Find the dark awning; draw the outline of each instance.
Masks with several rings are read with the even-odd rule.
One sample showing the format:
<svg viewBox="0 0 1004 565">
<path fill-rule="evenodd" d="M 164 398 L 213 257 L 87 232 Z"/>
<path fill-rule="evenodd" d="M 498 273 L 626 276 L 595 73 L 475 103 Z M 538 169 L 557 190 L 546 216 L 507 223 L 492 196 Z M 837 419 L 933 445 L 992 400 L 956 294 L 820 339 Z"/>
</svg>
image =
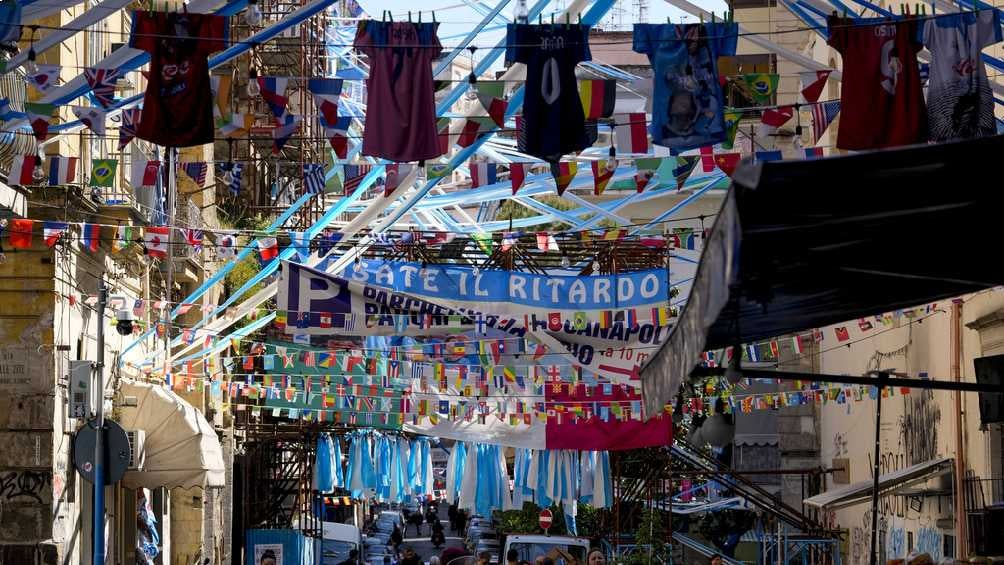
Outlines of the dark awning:
<svg viewBox="0 0 1004 565">
<path fill-rule="evenodd" d="M 642 372 L 647 412 L 655 414 L 675 395 L 681 379 L 691 371 L 703 350 L 754 341 L 893 310 L 1004 284 L 1004 263 L 992 252 L 1003 224 L 1000 183 L 984 171 L 1004 155 L 1004 136 L 980 140 L 888 150 L 825 159 L 742 164 L 734 175 L 733 184 L 705 245 L 689 299 L 672 334 Z"/>
</svg>

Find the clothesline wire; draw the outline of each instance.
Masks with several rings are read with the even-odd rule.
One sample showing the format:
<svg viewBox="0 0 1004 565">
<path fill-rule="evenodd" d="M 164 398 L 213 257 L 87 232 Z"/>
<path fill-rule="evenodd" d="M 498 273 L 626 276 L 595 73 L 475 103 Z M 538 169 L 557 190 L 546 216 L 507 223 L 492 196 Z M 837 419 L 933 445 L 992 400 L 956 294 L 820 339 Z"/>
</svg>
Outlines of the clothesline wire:
<svg viewBox="0 0 1004 565">
<path fill-rule="evenodd" d="M 804 26 L 779 30 L 752 32 L 738 32 L 734 34 L 710 35 L 703 35 L 702 39 L 708 40 L 735 37 L 771 36 L 822 30 L 887 25 L 903 21 L 924 21 L 957 16 L 958 12 L 929 15 L 873 18 L 868 21 L 856 21 L 848 24 Z M 84 31 L 113 35 L 162 39 L 176 39 L 176 34 L 134 33 L 130 31 L 104 30 L 95 30 L 87 28 L 72 28 L 64 26 L 54 26 L 39 24 L 22 24 L 22 30 L 29 28 L 80 32 Z M 494 51 L 517 47 L 540 47 L 541 43 L 507 44 L 502 47 L 496 45 L 474 46 L 468 44 L 449 46 L 442 45 L 441 49 L 470 49 Z M 240 40 L 223 41 L 215 37 L 205 37 L 194 35 L 190 39 L 204 39 L 226 45 L 238 44 L 256 46 L 260 46 L 282 38 L 277 36 L 264 41 Z M 569 47 L 580 45 L 595 47 L 607 45 L 634 45 L 634 39 L 587 42 L 583 44 L 569 40 L 564 44 Z M 323 41 L 307 41 L 305 45 L 318 46 L 352 48 L 354 44 Z M 372 48 L 429 48 L 428 44 L 402 44 L 376 45 Z M 653 38 L 646 41 L 655 44 L 682 41 L 678 38 L 658 39 Z M 298 38 L 290 38 L 291 41 L 297 41 L 298 45 L 305 44 Z M 974 11 L 968 11 L 963 13 L 977 13 L 985 10 L 981 9 Z M 556 28 L 567 25 L 555 23 Z"/>
</svg>

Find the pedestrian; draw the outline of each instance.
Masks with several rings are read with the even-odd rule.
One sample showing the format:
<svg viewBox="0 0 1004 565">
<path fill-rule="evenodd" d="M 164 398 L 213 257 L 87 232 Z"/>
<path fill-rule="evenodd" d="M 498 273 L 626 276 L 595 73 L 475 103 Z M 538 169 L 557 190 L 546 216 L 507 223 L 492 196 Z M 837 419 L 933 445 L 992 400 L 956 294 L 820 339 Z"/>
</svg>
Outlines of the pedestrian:
<svg viewBox="0 0 1004 565">
<path fill-rule="evenodd" d="M 467 520 L 467 515 L 466 511 L 461 509 L 462 510 L 458 510 L 457 523 L 457 531 L 458 535 L 462 537 L 465 536 Z"/>
<path fill-rule="evenodd" d="M 516 549 L 512 548 L 507 551 L 506 556 L 506 565 L 519 565 L 519 554 Z"/>
<path fill-rule="evenodd" d="M 716 554 L 712 555 L 710 559 L 710 565 L 724 565 L 724 561 L 722 555 L 716 553 Z"/>
<path fill-rule="evenodd" d="M 404 551 L 404 555 L 398 565 L 423 565 L 422 559 L 419 557 L 412 547 L 406 547 Z"/>
<path fill-rule="evenodd" d="M 421 526 L 423 522 L 423 514 L 420 510 L 413 513 L 409 518 L 410 523 L 415 526 L 416 532 L 416 536 L 421 536 Z"/>
<path fill-rule="evenodd" d="M 441 525 L 438 515 L 432 506 L 430 505 L 425 517 L 426 521 L 429 525 L 430 531 L 430 535 L 432 534 L 434 529 L 434 525 Z"/>
<path fill-rule="evenodd" d="M 587 557 L 587 565 L 605 565 L 606 561 L 605 556 L 602 550 L 598 548 L 592 548 Z"/>
<path fill-rule="evenodd" d="M 428 565 L 440 565 L 440 560 L 438 556 L 432 555 L 429 560 Z"/>
<path fill-rule="evenodd" d="M 394 528 L 391 534 L 390 539 L 395 551 L 395 555 L 399 550 L 400 546 L 403 542 L 403 535 L 401 529 L 398 524 L 395 523 Z"/>
<path fill-rule="evenodd" d="M 490 565 L 491 559 L 491 555 L 488 551 L 483 551 L 478 554 L 477 565 Z"/>
<path fill-rule="evenodd" d="M 448 506 L 448 516 L 450 524 L 450 528 L 452 532 L 457 533 L 457 523 L 458 509 L 456 501 Z"/>
</svg>

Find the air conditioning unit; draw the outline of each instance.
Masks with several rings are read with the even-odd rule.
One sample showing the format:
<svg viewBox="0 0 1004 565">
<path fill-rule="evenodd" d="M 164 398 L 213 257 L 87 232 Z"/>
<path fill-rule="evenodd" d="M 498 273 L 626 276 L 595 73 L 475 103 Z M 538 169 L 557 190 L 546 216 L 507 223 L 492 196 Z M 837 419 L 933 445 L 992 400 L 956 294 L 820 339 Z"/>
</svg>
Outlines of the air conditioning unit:
<svg viewBox="0 0 1004 565">
<path fill-rule="evenodd" d="M 145 456 L 145 430 L 127 430 L 127 435 L 130 449 L 128 470 L 142 470 L 144 466 Z"/>
</svg>

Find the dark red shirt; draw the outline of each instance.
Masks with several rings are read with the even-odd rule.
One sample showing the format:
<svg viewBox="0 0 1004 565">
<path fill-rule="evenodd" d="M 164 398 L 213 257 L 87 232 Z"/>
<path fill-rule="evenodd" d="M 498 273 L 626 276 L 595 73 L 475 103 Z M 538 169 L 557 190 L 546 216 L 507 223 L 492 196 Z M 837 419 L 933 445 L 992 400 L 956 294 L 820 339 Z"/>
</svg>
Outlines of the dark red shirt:
<svg viewBox="0 0 1004 565">
<path fill-rule="evenodd" d="M 137 137 L 162 146 L 171 147 L 185 147 L 205 144 L 214 142 L 213 101 L 207 59 L 208 55 L 226 47 L 228 32 L 227 17 L 208 14 L 151 12 L 141 10 L 133 12 L 133 28 L 129 45 L 151 54 L 150 70 Z"/>
<path fill-rule="evenodd" d="M 926 108 L 921 85 L 919 69 L 916 56 L 923 46 L 918 40 L 916 20 L 911 19 L 889 20 L 882 18 L 854 20 L 837 17 L 829 17 L 829 45 L 842 54 L 843 62 L 843 73 L 837 146 L 842 149 L 859 150 L 923 143 L 927 138 Z"/>
</svg>

